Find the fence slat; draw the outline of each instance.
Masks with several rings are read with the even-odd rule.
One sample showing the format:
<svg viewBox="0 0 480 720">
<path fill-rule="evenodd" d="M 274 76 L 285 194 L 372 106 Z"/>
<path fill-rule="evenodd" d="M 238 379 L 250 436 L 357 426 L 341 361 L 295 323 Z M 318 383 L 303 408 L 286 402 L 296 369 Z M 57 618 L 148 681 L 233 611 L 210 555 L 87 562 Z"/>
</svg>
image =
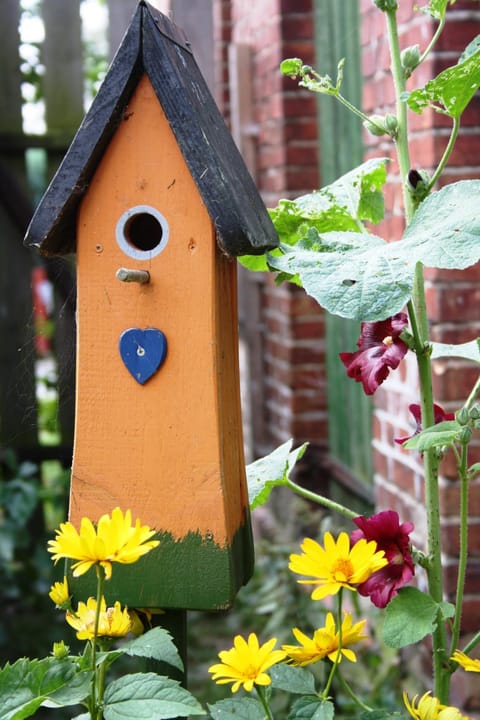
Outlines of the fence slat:
<svg viewBox="0 0 480 720">
<path fill-rule="evenodd" d="M 57 136 L 71 140 L 82 120 L 84 113 L 83 98 L 84 94 L 83 75 L 82 29 L 80 11 L 80 0 L 48 0 L 43 2 L 42 12 L 45 29 L 45 39 L 42 56 L 45 67 L 44 88 L 47 131 L 50 138 Z M 74 303 L 68 303 L 56 293 L 55 344 L 58 366 L 59 422 L 61 436 L 63 445 L 73 445 L 73 437 L 75 402 L 75 326 Z M 48 151 L 48 176 L 52 176 L 63 157 L 63 152 Z"/>
</svg>

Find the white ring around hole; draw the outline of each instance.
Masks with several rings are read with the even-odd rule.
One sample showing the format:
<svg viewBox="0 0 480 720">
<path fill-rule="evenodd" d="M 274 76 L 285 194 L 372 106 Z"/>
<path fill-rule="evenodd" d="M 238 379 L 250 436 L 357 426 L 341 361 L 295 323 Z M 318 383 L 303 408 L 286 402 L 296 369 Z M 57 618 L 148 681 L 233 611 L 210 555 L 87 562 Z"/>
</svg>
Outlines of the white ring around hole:
<svg viewBox="0 0 480 720">
<path fill-rule="evenodd" d="M 167 220 L 158 210 L 151 206 L 145 205 L 139 205 L 130 208 L 122 214 L 117 223 L 115 233 L 117 243 L 122 251 L 130 257 L 139 260 L 144 260 L 152 258 L 156 256 L 164 250 L 169 238 L 169 226 Z M 128 240 L 125 234 L 125 227 L 129 220 L 139 214 L 148 214 L 154 217 L 160 224 L 162 231 L 162 237 L 160 242 L 157 246 L 150 250 L 142 250 L 133 246 Z"/>
</svg>

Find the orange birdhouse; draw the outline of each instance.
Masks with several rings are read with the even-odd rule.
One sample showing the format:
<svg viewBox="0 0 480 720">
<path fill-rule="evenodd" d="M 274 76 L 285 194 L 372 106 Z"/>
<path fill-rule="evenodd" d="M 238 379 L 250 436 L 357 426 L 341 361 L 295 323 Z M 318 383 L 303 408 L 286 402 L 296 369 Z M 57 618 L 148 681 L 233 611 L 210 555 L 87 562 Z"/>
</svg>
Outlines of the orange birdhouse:
<svg viewBox="0 0 480 720">
<path fill-rule="evenodd" d="M 94 520 L 118 506 L 157 530 L 160 545 L 133 566 L 119 566 L 105 590 L 131 606 L 211 609 L 229 606 L 239 586 L 249 579 L 253 560 L 244 464 L 239 393 L 235 255 L 261 253 L 277 244 L 276 234 L 262 202 L 201 75 L 182 32 L 165 17 L 142 0 L 94 102 L 34 216 L 26 240 L 48 256 L 77 252 L 78 298 L 76 420 L 69 517 L 76 525 L 84 515 Z"/>
</svg>

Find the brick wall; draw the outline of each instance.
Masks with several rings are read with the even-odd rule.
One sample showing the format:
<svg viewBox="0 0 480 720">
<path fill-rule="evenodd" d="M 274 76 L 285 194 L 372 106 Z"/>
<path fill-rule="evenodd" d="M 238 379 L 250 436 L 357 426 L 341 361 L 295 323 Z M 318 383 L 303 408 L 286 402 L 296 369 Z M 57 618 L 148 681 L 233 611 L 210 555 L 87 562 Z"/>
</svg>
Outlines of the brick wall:
<svg viewBox="0 0 480 720">
<path fill-rule="evenodd" d="M 225 41 L 250 44 L 252 61 L 254 123 L 258 127 L 255 178 L 267 207 L 274 207 L 280 198 L 291 198 L 311 191 L 319 186 L 317 148 L 317 119 L 315 98 L 306 92 L 299 92 L 295 83 L 279 74 L 279 65 L 283 58 L 300 55 L 306 62 L 313 62 L 314 53 L 312 0 L 257 0 L 253 3 L 246 3 L 242 0 L 214 0 L 214 11 L 217 37 L 223 38 L 222 58 L 217 60 L 218 67 L 225 68 L 227 48 Z M 300 290 L 290 285 L 276 287 L 270 275 L 260 285 L 259 300 L 260 321 L 254 331 L 262 334 L 262 407 L 254 406 L 253 413 L 263 413 L 264 431 L 253 438 L 255 456 L 266 453 L 292 436 L 296 444 L 308 439 L 321 453 L 327 445 L 323 316 L 317 305 Z M 223 107 L 228 119 L 228 96 L 223 90 Z M 253 286 L 247 286 L 244 292 L 254 292 Z"/>
<path fill-rule="evenodd" d="M 375 394 L 374 440 L 376 499 L 379 508 L 395 507 L 404 519 L 412 519 L 416 526 L 416 542 L 420 541 L 424 529 L 422 465 L 420 456 L 402 450 L 392 439 L 407 434 L 412 425 L 407 404 L 418 401 L 415 359 L 410 357 Z M 480 320 L 478 315 L 480 270 L 477 266 L 461 272 L 430 269 L 426 271 L 426 290 L 433 340 L 445 342 L 463 342 L 480 336 Z M 369 0 L 362 0 L 363 23 L 362 29 L 363 68 L 366 81 L 364 92 L 364 108 L 366 112 L 394 112 L 389 84 L 389 66 L 384 19 Z M 449 20 L 440 43 L 427 63 L 408 81 L 411 87 L 420 86 L 447 66 L 455 63 L 459 54 L 480 30 L 480 8 L 477 2 L 459 2 L 449 9 Z M 447 456 L 441 467 L 441 509 L 444 536 L 448 550 L 443 561 L 448 596 L 452 600 L 456 584 L 458 537 L 458 488 L 453 457 Z M 432 170 L 441 156 L 449 135 L 449 119 L 429 111 L 421 116 L 409 113 L 412 136 L 411 151 L 412 167 Z M 480 100 L 478 96 L 467 113 L 449 168 L 441 180 L 445 183 L 480 176 Z M 477 630 L 480 618 L 480 480 L 471 483 L 470 553 L 464 623 L 465 631 Z M 434 363 L 433 376 L 435 400 L 449 410 L 455 410 L 464 402 L 477 376 L 477 368 L 461 360 L 442 361 Z M 415 0 L 403 0 L 400 4 L 400 41 L 402 47 L 415 44 L 425 47 L 434 29 L 422 16 L 414 12 Z M 397 166 L 392 162 L 387 192 L 388 215 L 379 231 L 384 237 L 394 239 L 402 233 L 401 196 Z M 367 156 L 383 154 L 392 157 L 391 146 L 382 139 L 367 136 Z M 473 449 L 473 460 L 480 460 L 478 443 Z"/>
</svg>

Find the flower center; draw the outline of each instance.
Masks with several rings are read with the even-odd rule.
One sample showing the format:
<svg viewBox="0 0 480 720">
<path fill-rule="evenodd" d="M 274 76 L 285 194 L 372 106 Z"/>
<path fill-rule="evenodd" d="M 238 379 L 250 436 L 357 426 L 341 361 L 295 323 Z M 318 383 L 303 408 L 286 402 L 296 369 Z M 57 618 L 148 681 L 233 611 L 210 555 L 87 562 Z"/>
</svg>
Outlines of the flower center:
<svg viewBox="0 0 480 720">
<path fill-rule="evenodd" d="M 250 679 L 255 680 L 258 674 L 258 668 L 253 665 L 254 664 L 249 664 L 245 669 L 243 672 L 244 677 Z"/>
<path fill-rule="evenodd" d="M 396 565 L 401 565 L 404 563 L 404 559 L 403 554 L 399 551 L 387 559 L 389 560 L 389 564 Z"/>
<path fill-rule="evenodd" d="M 332 568 L 332 573 L 336 581 L 345 582 L 350 578 L 353 573 L 353 567 L 351 561 L 347 558 L 338 558 Z"/>
<path fill-rule="evenodd" d="M 394 344 L 394 342 L 392 336 L 388 335 L 390 336 L 386 336 L 382 341 L 383 344 L 387 346 L 390 346 Z"/>
</svg>

